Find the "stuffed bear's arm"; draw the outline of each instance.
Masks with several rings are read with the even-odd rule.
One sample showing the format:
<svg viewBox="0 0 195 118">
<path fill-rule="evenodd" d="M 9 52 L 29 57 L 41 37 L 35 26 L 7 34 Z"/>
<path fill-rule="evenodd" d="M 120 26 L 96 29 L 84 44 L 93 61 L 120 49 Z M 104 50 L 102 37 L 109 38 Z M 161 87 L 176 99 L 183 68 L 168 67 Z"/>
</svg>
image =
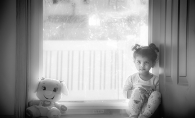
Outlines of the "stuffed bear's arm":
<svg viewBox="0 0 195 118">
<path fill-rule="evenodd" d="M 55 103 L 55 107 L 56 107 L 62 112 L 60 113 L 65 113 L 63 112 L 67 111 L 67 107 L 64 105 L 57 103 Z"/>
<path fill-rule="evenodd" d="M 31 107 L 29 106 L 37 105 L 37 107 L 40 103 L 40 100 L 32 100 L 28 102 L 28 106 Z"/>
</svg>

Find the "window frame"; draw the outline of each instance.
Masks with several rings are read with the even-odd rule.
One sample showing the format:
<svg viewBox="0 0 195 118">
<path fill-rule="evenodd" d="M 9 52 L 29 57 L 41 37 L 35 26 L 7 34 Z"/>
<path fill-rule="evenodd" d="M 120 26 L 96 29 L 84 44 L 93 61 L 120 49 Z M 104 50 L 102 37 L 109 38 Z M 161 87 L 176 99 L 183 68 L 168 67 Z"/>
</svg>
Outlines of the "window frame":
<svg viewBox="0 0 195 118">
<path fill-rule="evenodd" d="M 41 52 L 42 46 L 42 41 L 39 40 L 42 36 L 41 30 L 42 26 L 42 10 L 43 4 L 42 0 L 27 0 L 29 4 L 25 4 L 27 8 L 28 9 L 25 9 L 28 15 L 27 14 L 26 20 L 28 21 L 24 26 L 28 28 L 28 31 L 24 33 L 26 33 L 28 41 L 26 42 L 27 46 L 26 49 L 28 50 L 27 59 L 27 83 L 29 92 L 27 92 L 27 101 L 32 99 L 36 99 L 37 98 L 31 94 L 34 94 L 36 90 L 36 85 L 38 84 L 39 80 L 38 78 L 40 77 L 42 68 L 40 65 L 42 65 L 42 50 Z M 108 102 L 110 103 L 103 101 L 93 101 L 91 102 L 61 102 L 61 103 L 66 105 L 69 109 L 89 109 L 87 110 L 94 109 L 126 109 L 127 107 L 126 101 L 120 101 L 118 102 L 114 101 Z M 154 42 L 154 40 L 151 40 L 154 34 L 153 33 L 153 11 L 154 7 L 153 0 L 149 0 L 149 21 L 148 19 L 149 24 L 149 28 L 148 33 L 149 33 L 148 38 L 149 43 Z M 156 70 L 158 69 L 154 69 L 152 70 Z"/>
</svg>

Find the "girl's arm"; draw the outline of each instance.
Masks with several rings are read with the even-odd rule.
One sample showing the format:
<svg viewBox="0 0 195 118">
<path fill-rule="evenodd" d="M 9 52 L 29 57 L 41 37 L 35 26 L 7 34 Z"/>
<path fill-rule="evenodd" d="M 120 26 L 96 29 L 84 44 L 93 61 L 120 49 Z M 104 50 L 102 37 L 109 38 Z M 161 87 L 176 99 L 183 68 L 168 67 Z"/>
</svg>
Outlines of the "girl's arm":
<svg viewBox="0 0 195 118">
<path fill-rule="evenodd" d="M 159 93 L 159 78 L 157 76 L 157 79 L 155 81 L 155 91 L 158 91 Z"/>
<path fill-rule="evenodd" d="M 123 93 L 124 97 L 128 99 L 129 98 L 130 98 L 132 91 L 132 86 L 133 88 L 131 77 L 128 77 L 126 81 L 125 80 L 125 84 L 123 88 Z"/>
</svg>

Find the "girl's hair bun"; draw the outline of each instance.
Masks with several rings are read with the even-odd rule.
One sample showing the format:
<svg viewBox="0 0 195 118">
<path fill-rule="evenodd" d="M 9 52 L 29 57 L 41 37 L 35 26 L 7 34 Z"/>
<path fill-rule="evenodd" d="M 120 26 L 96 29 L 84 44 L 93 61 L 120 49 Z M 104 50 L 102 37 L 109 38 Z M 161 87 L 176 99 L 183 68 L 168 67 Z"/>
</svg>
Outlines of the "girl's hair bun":
<svg viewBox="0 0 195 118">
<path fill-rule="evenodd" d="M 159 50 L 154 43 L 152 43 L 148 46 L 156 52 L 159 52 Z"/>
<path fill-rule="evenodd" d="M 135 51 L 141 47 L 139 44 L 135 44 L 132 48 L 132 51 Z"/>
</svg>

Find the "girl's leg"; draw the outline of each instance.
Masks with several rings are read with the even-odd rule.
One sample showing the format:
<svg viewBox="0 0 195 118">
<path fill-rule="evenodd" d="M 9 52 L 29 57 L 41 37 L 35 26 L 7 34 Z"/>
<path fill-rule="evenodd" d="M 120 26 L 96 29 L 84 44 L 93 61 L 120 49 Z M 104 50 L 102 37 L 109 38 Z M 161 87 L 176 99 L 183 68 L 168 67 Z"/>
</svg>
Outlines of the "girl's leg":
<svg viewBox="0 0 195 118">
<path fill-rule="evenodd" d="M 143 94 L 143 90 L 142 90 L 139 88 L 133 90 L 130 98 L 129 101 L 127 113 L 128 113 L 130 118 L 138 118 L 139 115 L 143 105 L 146 98 L 147 97 L 142 97 L 146 95 Z"/>
<path fill-rule="evenodd" d="M 148 99 L 148 103 L 144 106 L 140 115 L 139 118 L 149 118 L 155 111 L 158 107 L 161 101 L 161 93 L 157 91 L 154 91 L 154 93 L 153 91 Z"/>
</svg>

